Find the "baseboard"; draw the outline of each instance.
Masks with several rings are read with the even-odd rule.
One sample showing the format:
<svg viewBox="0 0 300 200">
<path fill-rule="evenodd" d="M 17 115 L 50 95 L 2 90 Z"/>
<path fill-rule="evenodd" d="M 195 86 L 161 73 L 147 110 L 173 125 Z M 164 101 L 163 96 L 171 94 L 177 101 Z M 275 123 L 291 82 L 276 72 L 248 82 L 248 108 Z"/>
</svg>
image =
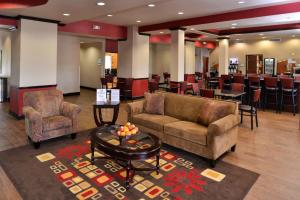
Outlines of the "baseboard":
<svg viewBox="0 0 300 200">
<path fill-rule="evenodd" d="M 133 97 L 130 99 L 134 100 L 143 99 L 145 97 L 143 96 L 135 96 L 137 97 Z"/>
<path fill-rule="evenodd" d="M 80 92 L 74 92 L 72 93 L 66 93 L 62 95 L 64 96 L 75 96 L 80 95 Z"/>
<path fill-rule="evenodd" d="M 89 87 L 84 86 L 80 86 L 80 88 L 91 90 L 96 91 L 98 89 Z"/>
<path fill-rule="evenodd" d="M 10 116 L 11 115 L 18 120 L 20 120 L 24 119 L 24 115 L 20 116 L 15 113 L 11 111 L 9 111 Z"/>
</svg>

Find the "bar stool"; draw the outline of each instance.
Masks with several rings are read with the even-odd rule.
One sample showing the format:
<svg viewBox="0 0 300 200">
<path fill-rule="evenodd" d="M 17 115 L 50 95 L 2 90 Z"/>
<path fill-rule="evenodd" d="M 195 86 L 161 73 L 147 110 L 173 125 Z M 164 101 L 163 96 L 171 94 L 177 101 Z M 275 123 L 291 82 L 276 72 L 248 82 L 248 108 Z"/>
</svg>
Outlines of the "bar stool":
<svg viewBox="0 0 300 200">
<path fill-rule="evenodd" d="M 279 92 L 279 88 L 277 83 L 278 79 L 277 77 L 265 77 L 264 80 L 265 85 L 264 90 L 264 110 L 267 106 L 268 98 L 269 94 L 271 94 L 275 95 L 275 102 L 276 114 L 278 111 L 278 107 L 279 103 L 278 98 Z"/>
<path fill-rule="evenodd" d="M 253 90 L 250 96 L 251 96 L 251 101 L 250 105 L 245 105 L 243 104 L 239 106 L 241 120 L 240 122 L 242 125 L 243 121 L 243 116 L 250 116 L 251 118 L 251 130 L 253 130 L 253 117 L 255 116 L 256 123 L 256 127 L 258 127 L 258 121 L 257 108 L 260 100 L 261 90 L 262 89 L 255 89 L 257 90 Z"/>
<path fill-rule="evenodd" d="M 243 84 L 246 82 L 244 80 L 245 76 L 243 75 L 234 75 L 233 78 L 233 83 L 238 83 Z"/>
<path fill-rule="evenodd" d="M 236 92 L 240 92 L 240 93 L 244 92 L 244 86 L 245 88 L 244 84 L 238 83 L 231 83 L 231 90 Z M 243 101 L 243 95 L 241 95 L 240 98 L 241 104 Z"/>
<path fill-rule="evenodd" d="M 200 89 L 200 96 L 203 97 L 210 98 L 214 98 L 214 90 L 212 89 Z"/>
<path fill-rule="evenodd" d="M 292 78 L 282 78 L 280 79 L 281 85 L 281 97 L 280 106 L 280 110 L 283 110 L 284 104 L 284 97 L 291 97 L 292 101 L 293 111 L 294 116 L 295 116 L 297 103 L 296 104 L 295 99 L 297 95 L 297 89 L 294 88 L 294 79 Z"/>
<path fill-rule="evenodd" d="M 248 76 L 248 102 L 251 103 L 251 95 L 254 89 L 255 90 L 259 89 L 261 88 L 260 81 L 260 76 L 256 75 L 250 75 L 252 76 Z"/>
<path fill-rule="evenodd" d="M 229 75 L 221 75 L 222 84 L 222 88 L 219 89 L 231 90 L 230 89 L 231 84 L 232 80 L 231 82 L 231 76 Z"/>
</svg>

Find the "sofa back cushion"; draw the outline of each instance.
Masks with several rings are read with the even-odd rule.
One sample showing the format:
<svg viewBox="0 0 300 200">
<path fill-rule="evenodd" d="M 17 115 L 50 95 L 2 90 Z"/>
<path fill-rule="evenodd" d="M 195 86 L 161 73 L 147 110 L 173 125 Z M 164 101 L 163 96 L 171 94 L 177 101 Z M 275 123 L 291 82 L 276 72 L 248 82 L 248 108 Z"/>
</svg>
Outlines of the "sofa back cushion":
<svg viewBox="0 0 300 200">
<path fill-rule="evenodd" d="M 145 93 L 145 101 L 144 108 L 145 112 L 151 114 L 155 114 L 164 115 L 164 94 L 160 93 Z"/>
<path fill-rule="evenodd" d="M 61 91 L 57 90 L 42 90 L 44 91 L 40 91 L 26 92 L 24 95 L 24 106 L 30 106 L 34 108 L 37 112 L 41 113 L 42 117 L 48 117 L 58 115 L 60 115 L 60 106 L 63 100 L 63 95 Z"/>
<path fill-rule="evenodd" d="M 208 112 L 207 103 L 208 102 L 212 102 L 221 103 L 227 105 L 228 112 L 225 112 L 229 114 L 234 114 L 236 110 L 236 103 L 216 100 L 198 97 L 192 96 L 173 94 L 175 93 L 166 93 L 164 94 L 165 98 L 165 115 L 167 115 L 181 120 L 194 122 L 198 123 L 198 118 L 201 111 L 206 112 Z M 215 107 L 211 107 L 210 109 L 214 108 Z"/>
<path fill-rule="evenodd" d="M 207 126 L 215 121 L 224 117 L 228 115 L 232 114 L 231 105 L 225 102 L 217 101 L 208 101 L 206 102 L 205 103 L 205 109 L 200 109 L 197 120 L 198 123 L 202 125 Z"/>
</svg>

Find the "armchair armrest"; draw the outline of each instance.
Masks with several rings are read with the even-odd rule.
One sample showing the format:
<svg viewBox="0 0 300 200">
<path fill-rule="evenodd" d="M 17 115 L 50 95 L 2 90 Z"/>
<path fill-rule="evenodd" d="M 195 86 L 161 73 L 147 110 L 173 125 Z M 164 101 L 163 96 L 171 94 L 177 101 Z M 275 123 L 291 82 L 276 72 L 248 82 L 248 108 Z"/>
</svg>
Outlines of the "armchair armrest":
<svg viewBox="0 0 300 200">
<path fill-rule="evenodd" d="M 68 117 L 72 119 L 75 119 L 80 112 L 81 112 L 81 108 L 77 105 L 67 102 L 63 102 L 60 107 L 60 112 L 63 116 Z"/>
<path fill-rule="evenodd" d="M 210 135 L 219 136 L 223 134 L 227 131 L 233 128 L 239 124 L 239 122 L 238 115 L 234 114 L 231 114 L 227 116 L 216 121 L 212 123 L 208 126 L 208 135 Z"/>
<path fill-rule="evenodd" d="M 33 108 L 29 106 L 25 106 L 24 108 L 23 106 L 23 112 L 25 116 L 25 126 L 27 135 L 35 142 L 39 142 L 42 138 L 42 132 L 43 128 L 42 119 L 42 115 Z"/>
<path fill-rule="evenodd" d="M 131 120 L 134 115 L 143 113 L 144 107 L 144 100 L 140 100 L 142 101 L 137 101 L 130 103 L 127 104 L 127 108 L 128 120 L 131 121 Z"/>
</svg>

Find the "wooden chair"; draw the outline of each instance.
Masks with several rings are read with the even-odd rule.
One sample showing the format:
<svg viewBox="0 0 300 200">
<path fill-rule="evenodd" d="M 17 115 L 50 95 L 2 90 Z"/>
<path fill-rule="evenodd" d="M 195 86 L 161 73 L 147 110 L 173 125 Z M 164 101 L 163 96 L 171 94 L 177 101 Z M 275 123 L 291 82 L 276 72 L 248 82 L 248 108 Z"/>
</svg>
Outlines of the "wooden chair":
<svg viewBox="0 0 300 200">
<path fill-rule="evenodd" d="M 199 96 L 200 95 L 199 84 L 197 83 L 192 83 L 192 88 L 193 94 Z"/>
<path fill-rule="evenodd" d="M 180 83 L 180 93 L 182 94 L 186 94 L 187 90 L 187 82 L 185 81 L 181 82 Z"/>
<path fill-rule="evenodd" d="M 261 92 L 261 89 L 255 89 L 257 90 L 253 90 L 250 96 L 251 96 L 251 101 L 250 105 L 245 105 L 243 104 L 239 106 L 240 113 L 241 119 L 240 123 L 242 124 L 243 122 L 243 116 L 250 116 L 251 118 L 251 130 L 253 130 L 253 117 L 255 117 L 256 123 L 256 127 L 258 127 L 258 121 L 257 108 L 259 104 Z"/>
<path fill-rule="evenodd" d="M 160 81 L 160 76 L 156 74 L 152 74 L 152 79 L 154 79 L 158 84 Z"/>
<path fill-rule="evenodd" d="M 149 80 L 149 89 L 150 93 L 155 93 L 155 91 L 159 89 L 158 84 L 159 83 L 155 80 L 153 78 L 150 82 Z"/>
<path fill-rule="evenodd" d="M 200 96 L 203 97 L 210 98 L 214 98 L 214 90 L 212 89 L 200 89 Z"/>
<path fill-rule="evenodd" d="M 231 79 L 231 75 L 227 75 L 223 74 L 224 75 L 221 75 L 222 84 L 222 88 L 219 89 L 222 89 L 229 90 L 231 85 L 232 80 Z"/>
<path fill-rule="evenodd" d="M 237 83 L 244 84 L 245 83 L 244 78 L 245 80 L 245 76 L 243 75 L 239 75 L 235 74 L 233 77 L 233 83 Z"/>
<path fill-rule="evenodd" d="M 297 104 L 295 100 L 297 95 L 297 89 L 294 88 L 294 79 L 292 78 L 282 78 L 280 79 L 281 85 L 281 97 L 280 106 L 280 110 L 283 110 L 284 104 L 284 97 L 291 97 L 293 109 L 293 113 L 295 117 L 296 112 L 296 108 Z"/>
<path fill-rule="evenodd" d="M 278 99 L 279 91 L 278 83 L 277 82 L 278 78 L 276 77 L 265 77 L 264 80 L 265 85 L 264 90 L 264 110 L 267 107 L 268 97 L 270 94 L 275 96 L 275 104 L 276 112 L 278 112 L 278 107 L 279 103 Z"/>
<path fill-rule="evenodd" d="M 101 85 L 102 89 L 107 89 L 107 82 L 106 78 L 101 78 Z"/>
<path fill-rule="evenodd" d="M 240 83 L 231 83 L 231 89 L 232 91 L 241 92 L 241 93 L 245 91 L 245 85 Z M 243 101 L 243 96 L 244 95 L 240 96 L 240 103 L 244 102 Z"/>
</svg>

